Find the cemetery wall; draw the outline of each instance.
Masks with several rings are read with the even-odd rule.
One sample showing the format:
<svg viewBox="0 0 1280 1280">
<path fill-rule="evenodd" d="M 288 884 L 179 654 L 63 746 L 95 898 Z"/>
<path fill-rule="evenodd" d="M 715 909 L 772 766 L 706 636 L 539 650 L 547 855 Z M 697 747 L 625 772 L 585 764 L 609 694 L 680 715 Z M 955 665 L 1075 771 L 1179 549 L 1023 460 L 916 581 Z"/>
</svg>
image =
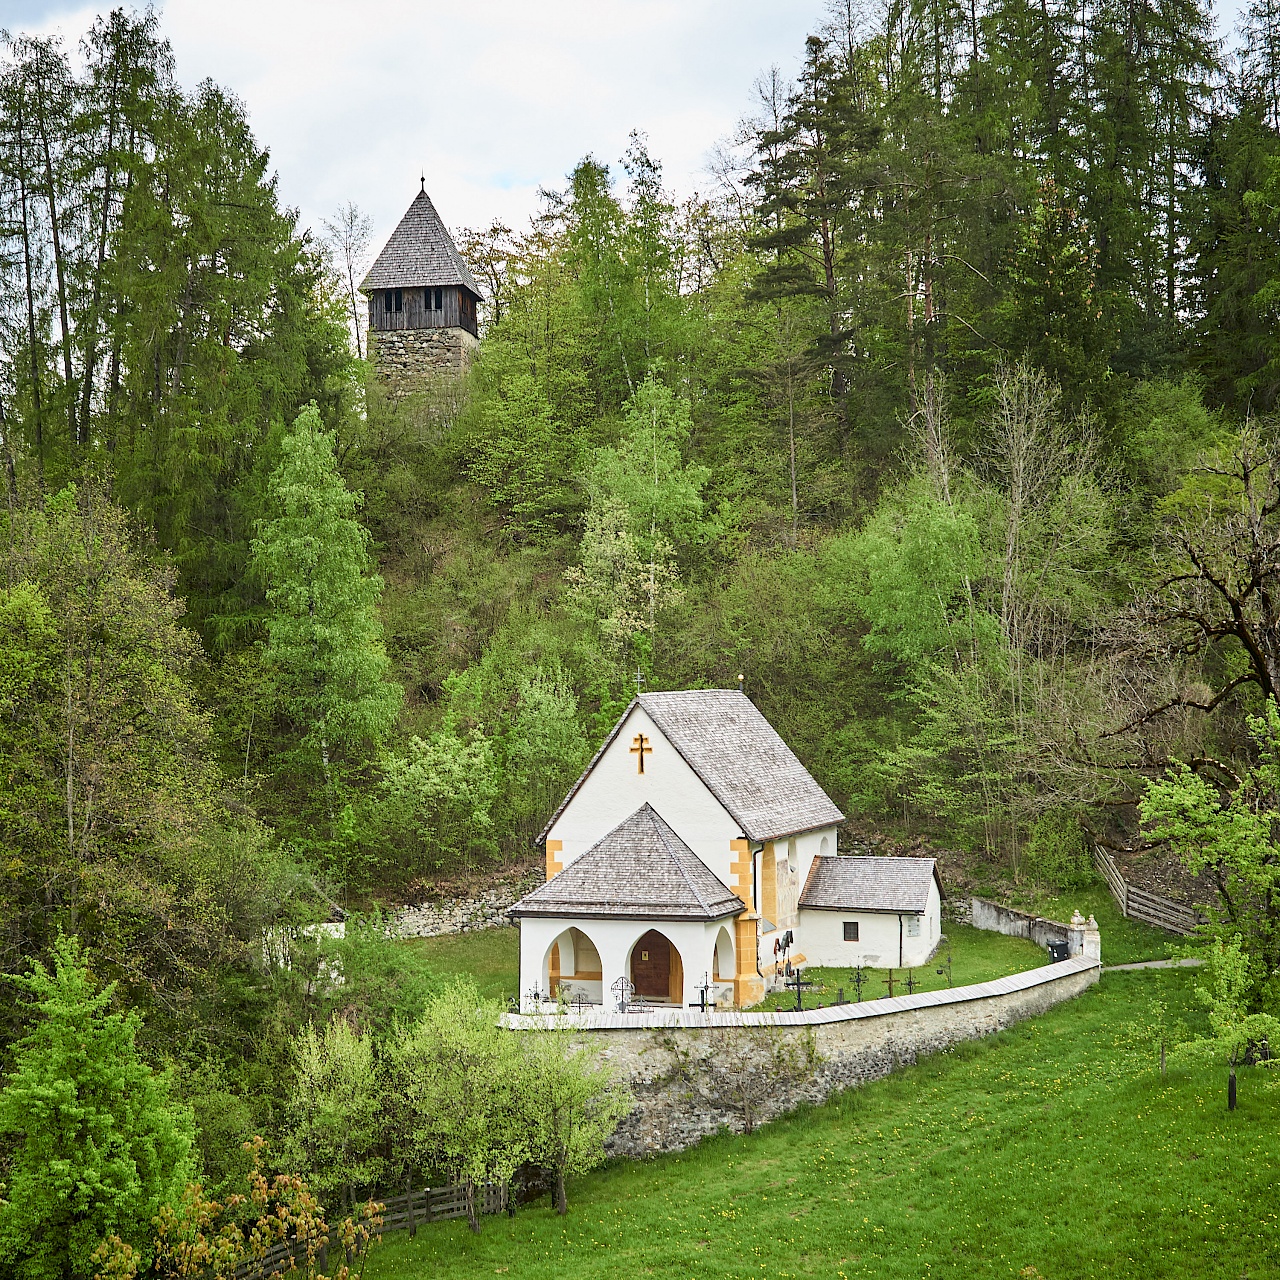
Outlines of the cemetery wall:
<svg viewBox="0 0 1280 1280">
<path fill-rule="evenodd" d="M 1025 938 L 1045 948 L 1050 942 L 1068 944 L 1070 955 L 1080 954 L 1083 949 L 1083 927 L 1077 927 L 1000 905 L 975 896 L 970 899 L 971 923 L 978 929 L 1000 933 L 1006 936 Z"/>
<path fill-rule="evenodd" d="M 1099 961 L 1081 956 L 985 984 L 791 1013 L 701 1013 L 691 1010 L 621 1014 L 507 1016 L 508 1027 L 532 1031 L 557 1026 L 569 1030 L 580 1049 L 611 1065 L 629 1083 L 637 1104 L 610 1141 L 609 1153 L 633 1158 L 683 1149 L 724 1127 L 741 1133 L 806 1103 L 819 1103 L 834 1093 L 883 1077 L 918 1058 L 996 1032 L 1082 993 L 1100 977 Z"/>
</svg>

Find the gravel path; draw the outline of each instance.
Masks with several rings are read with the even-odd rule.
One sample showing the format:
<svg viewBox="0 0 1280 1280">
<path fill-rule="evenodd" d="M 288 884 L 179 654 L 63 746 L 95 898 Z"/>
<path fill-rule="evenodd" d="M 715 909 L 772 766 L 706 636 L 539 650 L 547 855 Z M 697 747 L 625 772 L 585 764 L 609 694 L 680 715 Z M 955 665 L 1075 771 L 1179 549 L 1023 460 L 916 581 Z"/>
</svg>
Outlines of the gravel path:
<svg viewBox="0 0 1280 1280">
<path fill-rule="evenodd" d="M 1103 966 L 1103 972 L 1126 971 L 1152 969 L 1165 969 L 1183 967 L 1197 967 L 1203 965 L 1203 959 L 1195 957 L 1188 957 L 1176 960 L 1158 960 L 1107 966 Z"/>
</svg>

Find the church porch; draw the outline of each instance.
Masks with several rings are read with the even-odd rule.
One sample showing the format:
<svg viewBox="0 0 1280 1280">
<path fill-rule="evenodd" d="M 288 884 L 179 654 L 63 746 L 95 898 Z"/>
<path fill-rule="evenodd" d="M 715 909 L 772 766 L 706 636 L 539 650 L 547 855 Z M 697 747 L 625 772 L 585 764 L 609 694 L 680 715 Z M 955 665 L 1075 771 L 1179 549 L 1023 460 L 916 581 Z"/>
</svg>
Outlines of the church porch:
<svg viewBox="0 0 1280 1280">
<path fill-rule="evenodd" d="M 607 1011 L 616 1011 L 620 993 L 630 992 L 650 1005 L 687 1006 L 700 1003 L 702 985 L 708 984 L 707 999 L 723 1005 L 732 1004 L 734 953 L 732 920 L 711 922 L 528 917 L 521 919 L 521 1010 L 526 1013 L 549 1007 L 560 992 L 569 1000 L 580 998 Z"/>
</svg>

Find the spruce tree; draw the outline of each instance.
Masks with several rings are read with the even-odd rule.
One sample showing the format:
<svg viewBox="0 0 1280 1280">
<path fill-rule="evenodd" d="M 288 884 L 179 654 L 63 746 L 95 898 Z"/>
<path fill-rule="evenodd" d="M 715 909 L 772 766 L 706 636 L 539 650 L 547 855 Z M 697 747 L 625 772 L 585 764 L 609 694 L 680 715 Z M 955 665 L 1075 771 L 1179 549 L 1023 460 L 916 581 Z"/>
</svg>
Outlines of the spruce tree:
<svg viewBox="0 0 1280 1280">
<path fill-rule="evenodd" d="M 169 1102 L 167 1086 L 139 1057 L 135 1044 L 140 1016 L 110 1012 L 115 984 L 97 991 L 75 939 L 63 937 L 53 948 L 53 973 L 36 961 L 26 979 L 13 979 L 29 992 L 37 1022 L 14 1049 L 14 1068 L 0 1097 L 0 1132 L 12 1141 L 4 1198 L 0 1203 L 0 1254 L 19 1280 L 61 1280 L 92 1275 L 91 1255 L 101 1240 L 112 1233 L 141 1249 L 150 1237 L 149 1224 L 164 1203 L 176 1204 L 192 1174 L 193 1125 L 189 1113 Z"/>
</svg>

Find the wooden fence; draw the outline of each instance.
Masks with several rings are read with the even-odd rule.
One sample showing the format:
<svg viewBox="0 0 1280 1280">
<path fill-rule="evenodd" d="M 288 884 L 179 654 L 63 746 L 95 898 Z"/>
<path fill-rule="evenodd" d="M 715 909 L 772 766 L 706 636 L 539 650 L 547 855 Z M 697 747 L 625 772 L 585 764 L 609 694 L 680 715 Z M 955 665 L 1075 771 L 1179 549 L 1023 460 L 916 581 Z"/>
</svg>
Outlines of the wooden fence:
<svg viewBox="0 0 1280 1280">
<path fill-rule="evenodd" d="M 1093 845 L 1093 861 L 1119 906 L 1123 915 L 1184 936 L 1193 932 L 1197 925 L 1204 922 L 1204 916 L 1180 903 L 1128 883 L 1116 863 L 1101 847 Z"/>
<path fill-rule="evenodd" d="M 420 1224 L 466 1217 L 466 1189 L 463 1183 L 433 1188 L 426 1187 L 382 1200 L 381 1224 L 374 1233 L 374 1237 L 388 1231 L 406 1229 L 413 1235 Z M 259 1280 L 291 1272 L 295 1259 L 305 1259 L 306 1242 L 286 1241 L 273 1246 L 265 1252 L 263 1257 L 238 1269 L 237 1276 L 244 1280 Z M 475 1205 L 477 1213 L 496 1214 L 508 1208 L 507 1188 L 495 1184 L 475 1188 Z M 321 1271 L 328 1271 L 329 1250 L 326 1246 L 318 1252 L 317 1261 Z M 330 1222 L 331 1235 L 335 1224 Z"/>
</svg>

